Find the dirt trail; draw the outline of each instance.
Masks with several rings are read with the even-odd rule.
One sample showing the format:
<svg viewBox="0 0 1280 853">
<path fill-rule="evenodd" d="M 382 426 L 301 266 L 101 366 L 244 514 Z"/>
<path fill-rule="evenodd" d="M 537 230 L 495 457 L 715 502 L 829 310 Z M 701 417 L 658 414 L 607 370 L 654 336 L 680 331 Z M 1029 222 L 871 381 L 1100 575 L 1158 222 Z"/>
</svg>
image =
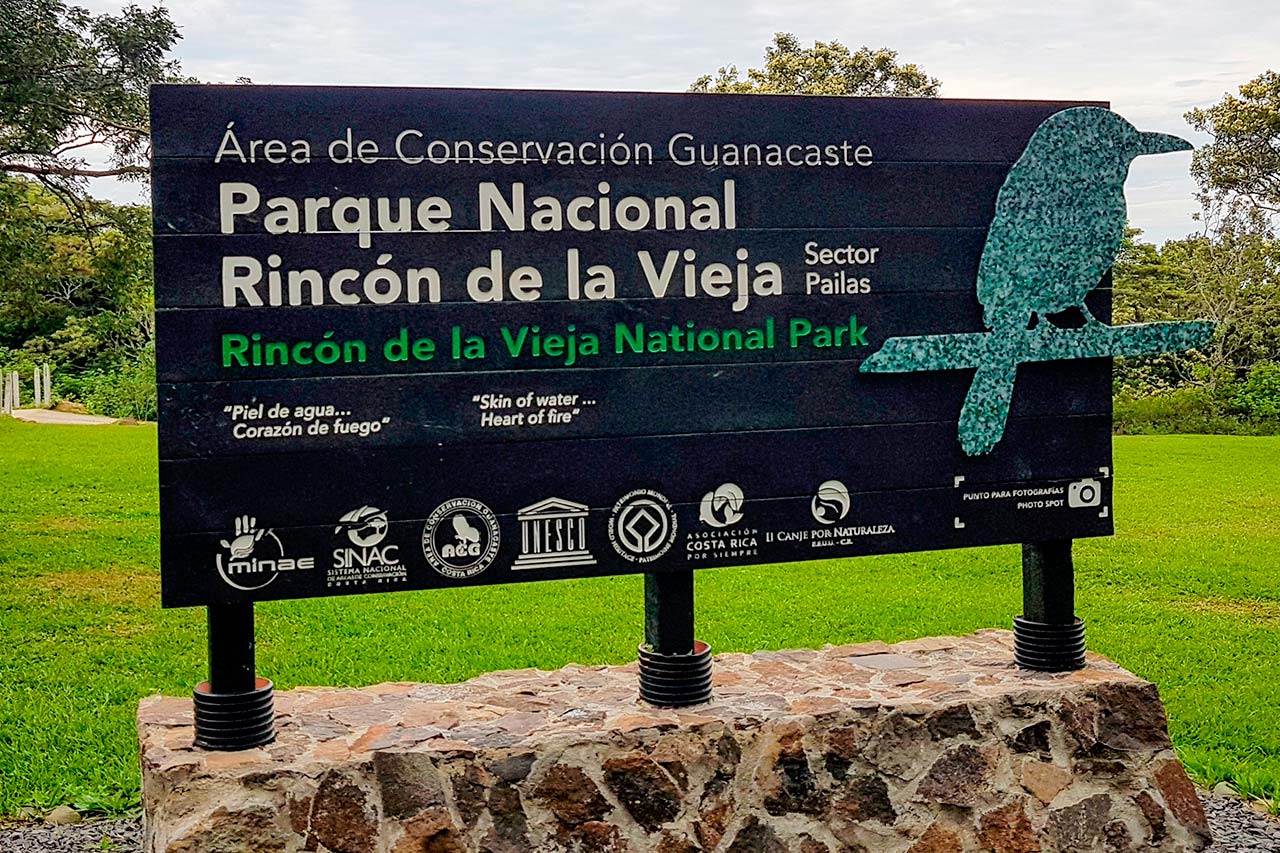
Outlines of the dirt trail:
<svg viewBox="0 0 1280 853">
<path fill-rule="evenodd" d="M 34 423 L 59 424 L 103 425 L 116 423 L 117 419 L 101 416 L 44 409 L 16 409 L 11 413 L 15 419 Z"/>
</svg>

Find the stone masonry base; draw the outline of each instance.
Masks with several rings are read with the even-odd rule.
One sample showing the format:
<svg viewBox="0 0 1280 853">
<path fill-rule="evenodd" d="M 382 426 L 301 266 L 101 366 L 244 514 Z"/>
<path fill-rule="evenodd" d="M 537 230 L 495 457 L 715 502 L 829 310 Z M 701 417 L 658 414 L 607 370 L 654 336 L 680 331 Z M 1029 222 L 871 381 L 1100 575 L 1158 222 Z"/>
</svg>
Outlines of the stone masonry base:
<svg viewBox="0 0 1280 853">
<path fill-rule="evenodd" d="M 1155 687 L 1094 654 L 1083 671 L 1059 675 L 1031 674 L 1014 669 L 1010 633 L 987 630 L 971 636 L 717 656 L 713 702 L 681 711 L 653 709 L 638 703 L 636 665 L 490 673 L 457 685 L 387 684 L 361 689 L 304 688 L 277 694 L 278 741 L 266 747 L 233 754 L 194 749 L 190 699 L 151 697 L 139 710 L 146 844 L 148 853 L 426 853 L 430 851 L 648 851 L 946 853 L 983 850 L 1001 853 L 1200 850 L 1209 842 L 1205 814 L 1168 740 L 1166 718 Z"/>
</svg>

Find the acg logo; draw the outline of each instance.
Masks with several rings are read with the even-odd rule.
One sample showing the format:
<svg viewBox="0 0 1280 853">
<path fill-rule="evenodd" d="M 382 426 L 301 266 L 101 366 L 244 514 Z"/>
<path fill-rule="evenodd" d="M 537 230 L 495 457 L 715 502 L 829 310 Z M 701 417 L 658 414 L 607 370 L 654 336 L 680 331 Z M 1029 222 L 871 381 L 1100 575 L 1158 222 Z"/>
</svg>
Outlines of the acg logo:
<svg viewBox="0 0 1280 853">
<path fill-rule="evenodd" d="M 444 545 L 440 550 L 441 556 L 446 559 L 469 557 L 479 557 L 482 552 L 479 542 L 463 542 L 461 543 L 452 543 Z"/>
</svg>

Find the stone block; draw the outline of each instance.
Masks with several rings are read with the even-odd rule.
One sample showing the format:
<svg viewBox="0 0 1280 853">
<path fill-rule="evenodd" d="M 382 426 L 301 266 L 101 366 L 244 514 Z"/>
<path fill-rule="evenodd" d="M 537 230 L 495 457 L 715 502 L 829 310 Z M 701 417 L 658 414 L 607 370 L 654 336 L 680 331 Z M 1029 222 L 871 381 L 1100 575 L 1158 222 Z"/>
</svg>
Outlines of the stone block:
<svg viewBox="0 0 1280 853">
<path fill-rule="evenodd" d="M 985 631 L 971 636 L 795 651 L 721 655 L 716 661 L 717 697 L 702 706 L 676 711 L 641 705 L 635 667 L 568 667 L 556 672 L 499 672 L 453 685 L 399 684 L 356 689 L 305 688 L 277 694 L 278 740 L 244 753 L 209 753 L 194 747 L 190 701 L 157 697 L 142 701 L 139 714 L 147 853 L 515 853 L 519 851 L 632 853 L 884 851 L 888 853 L 1196 851 L 1208 845 L 1206 816 L 1169 742 L 1164 710 L 1154 687 L 1095 654 L 1079 673 L 1037 674 L 1014 668 L 1008 632 Z"/>
</svg>

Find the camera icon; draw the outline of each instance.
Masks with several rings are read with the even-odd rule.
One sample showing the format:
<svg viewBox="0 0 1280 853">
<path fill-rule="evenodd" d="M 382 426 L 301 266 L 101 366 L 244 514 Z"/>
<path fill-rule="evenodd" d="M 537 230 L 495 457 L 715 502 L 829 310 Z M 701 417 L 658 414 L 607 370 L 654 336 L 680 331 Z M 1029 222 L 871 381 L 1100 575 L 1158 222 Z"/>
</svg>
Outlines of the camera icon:
<svg viewBox="0 0 1280 853">
<path fill-rule="evenodd" d="M 1100 505 L 1101 495 L 1101 485 L 1095 478 L 1085 478 L 1068 485 L 1067 502 L 1069 507 L 1094 507 Z"/>
</svg>

